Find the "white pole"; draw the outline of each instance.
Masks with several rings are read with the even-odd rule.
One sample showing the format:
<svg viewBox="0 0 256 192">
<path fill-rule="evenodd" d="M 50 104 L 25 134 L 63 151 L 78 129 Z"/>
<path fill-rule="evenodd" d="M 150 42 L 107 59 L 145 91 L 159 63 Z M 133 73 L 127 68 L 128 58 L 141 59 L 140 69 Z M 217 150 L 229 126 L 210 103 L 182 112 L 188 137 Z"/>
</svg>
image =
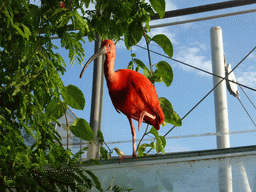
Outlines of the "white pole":
<svg viewBox="0 0 256 192">
<path fill-rule="evenodd" d="M 229 148 L 230 146 L 229 128 L 228 119 L 227 99 L 226 88 L 226 83 L 224 79 L 214 90 L 214 95 L 215 113 L 216 127 L 217 137 L 217 149 L 225 148 Z M 225 77 L 224 56 L 223 45 L 222 32 L 222 28 L 218 27 L 212 27 L 210 32 L 211 38 L 212 63 L 213 73 L 221 77 Z M 219 191 L 228 192 L 232 192 L 232 173 L 231 166 L 228 159 L 229 158 L 220 164 L 218 172 L 219 182 Z M 213 76 L 213 86 L 217 85 L 222 79 L 217 77 Z"/>
<path fill-rule="evenodd" d="M 223 81 L 219 86 L 215 88 L 214 93 L 215 112 L 216 126 L 216 132 L 220 134 L 217 137 L 217 147 L 218 149 L 225 148 L 229 148 L 230 146 L 230 139 L 229 134 L 225 133 L 229 133 L 228 114 L 227 104 L 226 83 L 224 79 Z M 211 41 L 212 61 L 212 65 L 213 73 L 217 75 L 225 78 L 224 54 L 223 47 L 222 33 L 222 29 L 219 27 L 212 27 L 211 30 Z M 213 76 L 213 84 L 214 86 L 218 84 L 222 79 L 215 76 Z"/>
</svg>

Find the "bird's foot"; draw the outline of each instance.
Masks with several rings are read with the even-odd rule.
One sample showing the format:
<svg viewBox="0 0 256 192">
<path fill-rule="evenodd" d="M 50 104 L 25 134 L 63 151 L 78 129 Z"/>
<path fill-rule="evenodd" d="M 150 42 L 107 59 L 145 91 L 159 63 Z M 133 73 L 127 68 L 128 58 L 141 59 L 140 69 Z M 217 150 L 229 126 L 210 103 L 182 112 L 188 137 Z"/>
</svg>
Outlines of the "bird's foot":
<svg viewBox="0 0 256 192">
<path fill-rule="evenodd" d="M 142 111 L 139 118 L 138 123 L 138 130 L 139 132 L 140 128 L 145 116 L 150 117 L 148 118 L 154 119 L 157 117 L 153 115 L 152 115 L 149 113 L 145 111 Z"/>
</svg>

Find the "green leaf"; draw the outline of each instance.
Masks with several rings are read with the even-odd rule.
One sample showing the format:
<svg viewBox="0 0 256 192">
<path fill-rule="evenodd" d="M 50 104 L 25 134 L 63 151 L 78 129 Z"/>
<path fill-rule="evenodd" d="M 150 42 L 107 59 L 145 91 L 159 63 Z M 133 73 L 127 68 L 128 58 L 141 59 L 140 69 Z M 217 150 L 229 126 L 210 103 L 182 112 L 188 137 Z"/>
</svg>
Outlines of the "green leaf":
<svg viewBox="0 0 256 192">
<path fill-rule="evenodd" d="M 162 82 L 163 81 L 162 76 L 159 72 L 158 69 L 156 69 L 151 77 L 149 78 L 152 83 L 158 82 Z"/>
<path fill-rule="evenodd" d="M 85 103 L 85 99 L 83 94 L 81 90 L 77 87 L 73 85 L 67 85 L 64 90 L 63 89 L 61 93 L 64 100 L 65 100 L 68 105 L 75 109 L 82 110 L 84 109 Z"/>
<path fill-rule="evenodd" d="M 94 182 L 97 189 L 102 192 L 103 190 L 101 186 L 101 184 L 96 176 L 89 170 L 85 170 L 85 171 L 89 176 L 90 174 L 90 176 Z"/>
<path fill-rule="evenodd" d="M 165 148 L 166 144 L 166 140 L 164 136 L 159 136 L 160 140 L 161 138 L 163 148 Z"/>
<path fill-rule="evenodd" d="M 131 46 L 136 45 L 141 39 L 143 35 L 143 33 L 141 25 L 139 19 L 135 19 L 134 21 L 130 23 L 125 33 L 124 37 L 125 45 L 127 48 L 129 50 Z"/>
<path fill-rule="evenodd" d="M 144 156 L 144 152 L 143 154 L 144 150 L 142 148 L 138 148 L 138 156 L 140 157 Z"/>
<path fill-rule="evenodd" d="M 158 138 L 157 136 L 156 141 L 157 141 L 156 145 L 156 149 L 157 153 L 158 153 L 162 152 L 163 146 L 162 145 L 162 141 L 159 136 Z"/>
<path fill-rule="evenodd" d="M 150 73 L 149 69 L 147 67 L 141 60 L 137 59 L 134 58 L 133 60 L 137 65 L 138 66 L 142 68 L 143 69 L 148 71 L 148 73 Z"/>
<path fill-rule="evenodd" d="M 157 74 L 160 75 L 166 86 L 169 87 L 171 85 L 173 78 L 173 71 L 171 67 L 168 63 L 164 61 L 160 61 L 160 62 L 156 64 L 156 65 L 158 72 Z"/>
<path fill-rule="evenodd" d="M 17 31 L 23 38 L 27 38 L 26 37 L 25 35 L 19 27 L 18 25 L 14 24 L 13 25 L 13 26 Z"/>
<path fill-rule="evenodd" d="M 144 69 L 143 71 L 143 75 L 148 78 L 150 77 L 150 75 L 149 71 Z"/>
<path fill-rule="evenodd" d="M 25 35 L 26 39 L 29 40 L 29 35 L 30 37 L 31 33 L 28 27 L 23 24 L 22 25 Z"/>
<path fill-rule="evenodd" d="M 151 141 L 150 146 L 154 151 L 156 148 L 156 143 L 155 142 L 152 142 Z"/>
<path fill-rule="evenodd" d="M 157 34 L 159 35 L 155 35 L 152 39 L 154 41 L 159 45 L 170 58 L 172 58 L 173 54 L 173 47 L 171 42 L 168 37 L 162 34 Z"/>
<path fill-rule="evenodd" d="M 162 140 L 165 141 L 164 145 L 166 145 L 166 143 L 165 139 L 161 138 L 162 136 L 160 137 L 158 132 L 153 126 L 149 132 L 150 133 L 154 135 L 156 140 L 156 146 L 154 142 L 153 141 L 150 145 L 152 148 L 153 150 L 153 146 L 156 150 L 158 154 L 159 153 L 162 152 L 164 148 Z"/>
<path fill-rule="evenodd" d="M 156 139 L 157 138 L 159 137 L 159 134 L 157 130 L 156 130 L 153 126 L 149 132 L 150 133 L 154 135 Z"/>
<path fill-rule="evenodd" d="M 70 126 L 70 131 L 76 136 L 84 140 L 89 141 L 93 140 L 94 138 L 94 133 L 91 128 L 88 122 L 85 120 L 81 118 L 79 118 L 74 121 L 72 126 Z"/>
<path fill-rule="evenodd" d="M 150 146 L 150 145 L 146 143 L 145 143 L 141 145 L 140 145 L 138 149 L 138 156 L 146 156 L 146 152 L 145 154 L 144 152 L 148 146 L 149 148 Z"/>
<path fill-rule="evenodd" d="M 179 116 L 173 109 L 172 105 L 171 105 L 170 101 L 163 97 L 161 97 L 160 99 L 159 97 L 159 102 L 162 109 L 164 113 L 165 118 L 165 122 L 168 123 L 172 124 L 176 126 L 180 126 L 182 125 L 182 121 Z"/>
<path fill-rule="evenodd" d="M 104 139 L 102 131 L 98 129 L 97 135 L 98 139 L 102 141 L 103 143 L 104 141 Z"/>
<path fill-rule="evenodd" d="M 156 12 L 158 13 L 160 18 L 162 19 L 164 17 L 165 13 L 165 0 L 149 0 L 151 5 Z"/>
<path fill-rule="evenodd" d="M 136 53 L 132 53 L 131 56 L 132 57 L 136 57 Z"/>
<path fill-rule="evenodd" d="M 105 159 L 105 160 L 109 159 L 109 154 L 107 150 L 103 147 L 100 147 L 100 153 L 103 159 Z"/>
<path fill-rule="evenodd" d="M 45 114 L 49 117 L 53 116 L 54 118 L 58 119 L 62 117 L 65 113 L 67 109 L 67 104 L 63 101 L 59 101 L 58 99 L 54 98 L 53 98 L 49 104 L 47 106 L 45 112 Z"/>
<path fill-rule="evenodd" d="M 133 67 L 134 69 L 134 65 L 132 61 L 130 61 L 127 68 L 130 69 Z M 132 68 L 132 70 L 133 70 L 133 69 Z"/>
</svg>

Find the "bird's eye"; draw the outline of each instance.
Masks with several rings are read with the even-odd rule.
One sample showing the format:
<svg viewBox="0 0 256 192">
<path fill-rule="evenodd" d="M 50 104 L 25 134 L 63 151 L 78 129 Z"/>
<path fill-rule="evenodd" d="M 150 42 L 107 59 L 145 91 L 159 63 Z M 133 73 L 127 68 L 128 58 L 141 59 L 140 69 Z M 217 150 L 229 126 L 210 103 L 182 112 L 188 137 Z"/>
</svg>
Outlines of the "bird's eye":
<svg viewBox="0 0 256 192">
<path fill-rule="evenodd" d="M 111 46 L 109 43 L 109 48 Z"/>
</svg>

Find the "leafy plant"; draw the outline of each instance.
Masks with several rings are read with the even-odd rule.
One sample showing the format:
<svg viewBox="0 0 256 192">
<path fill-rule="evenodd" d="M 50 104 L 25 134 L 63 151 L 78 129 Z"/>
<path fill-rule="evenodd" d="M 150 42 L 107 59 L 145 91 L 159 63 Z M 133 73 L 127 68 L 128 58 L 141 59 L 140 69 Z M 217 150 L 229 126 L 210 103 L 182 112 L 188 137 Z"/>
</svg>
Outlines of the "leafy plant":
<svg viewBox="0 0 256 192">
<path fill-rule="evenodd" d="M 84 108 L 85 100 L 81 91 L 73 85 L 64 86 L 60 76 L 65 73 L 66 64 L 62 56 L 53 50 L 58 48 L 50 37 L 56 35 L 60 38 L 61 46 L 69 51 L 70 64 L 85 62 L 83 58 L 85 54 L 82 45 L 85 35 L 91 41 L 96 39 L 95 33 L 99 34 L 100 38 L 104 39 L 108 38 L 119 41 L 123 35 L 127 48 L 137 44 L 143 36 L 148 38 L 146 34 L 149 30 L 150 15 L 154 14 L 154 9 L 162 18 L 164 14 L 164 0 L 150 0 L 150 4 L 139 0 L 122 0 L 104 1 L 98 0 L 94 1 L 88 0 L 53 0 L 49 1 L 43 0 L 38 2 L 27 0 L 5 0 L 0 2 L 0 185 L 2 191 L 8 190 L 12 192 L 14 187 L 17 191 L 67 191 L 67 187 L 72 191 L 86 191 L 93 188 L 103 191 L 100 183 L 95 175 L 87 169 L 82 171 L 79 167 L 79 159 L 86 148 L 75 154 L 63 147 L 60 136 L 51 123 L 58 123 L 58 119 L 65 114 L 68 106 L 80 110 Z M 86 140 L 92 140 L 94 136 L 86 120 L 78 119 L 69 127 L 72 132 Z M 156 65 L 158 72 L 150 70 L 146 70 L 153 82 L 162 79 L 166 84 L 171 84 L 171 78 L 160 76 L 160 71 L 165 67 L 166 63 L 159 63 Z M 27 146 L 22 136 L 23 131 L 33 138 L 33 146 Z M 151 39 L 164 47 L 158 36 Z M 86 9 L 94 2 L 95 10 Z M 102 154 L 107 153 L 102 148 Z"/>
</svg>

